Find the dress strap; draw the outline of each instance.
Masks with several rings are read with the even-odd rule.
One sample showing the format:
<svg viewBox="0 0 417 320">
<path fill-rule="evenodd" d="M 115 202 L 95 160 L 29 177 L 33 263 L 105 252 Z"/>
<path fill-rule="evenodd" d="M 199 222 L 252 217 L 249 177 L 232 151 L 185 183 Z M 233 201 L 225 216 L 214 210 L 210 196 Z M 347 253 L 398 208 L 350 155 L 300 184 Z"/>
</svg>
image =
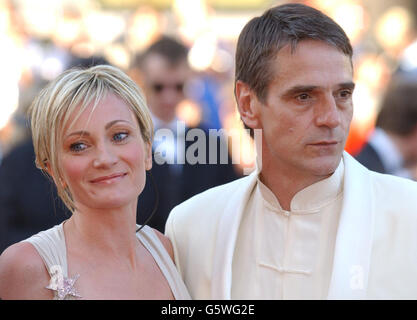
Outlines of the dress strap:
<svg viewBox="0 0 417 320">
<path fill-rule="evenodd" d="M 169 285 L 176 300 L 187 300 L 191 299 L 191 298 L 185 285 L 169 254 L 156 234 L 153 229 L 145 225 L 140 231 L 136 233 L 137 237 L 145 247 L 151 254 L 155 260 L 163 274 L 167 280 Z"/>
<path fill-rule="evenodd" d="M 69 300 L 81 298 L 74 286 L 75 283 L 79 276 L 80 275 L 75 275 L 74 277 L 68 278 L 67 254 L 65 238 L 63 227 L 63 223 L 41 232 L 23 241 L 31 243 L 39 253 L 46 267 L 51 278 L 49 284 L 46 288 L 54 291 L 54 300 Z"/>
<path fill-rule="evenodd" d="M 23 241 L 31 243 L 36 249 L 43 260 L 50 276 L 53 277 L 58 272 L 63 272 L 60 274 L 67 278 L 68 269 L 67 264 L 66 247 L 64 234 L 63 227 L 63 223 L 61 223 L 48 230 L 42 231 Z"/>
</svg>

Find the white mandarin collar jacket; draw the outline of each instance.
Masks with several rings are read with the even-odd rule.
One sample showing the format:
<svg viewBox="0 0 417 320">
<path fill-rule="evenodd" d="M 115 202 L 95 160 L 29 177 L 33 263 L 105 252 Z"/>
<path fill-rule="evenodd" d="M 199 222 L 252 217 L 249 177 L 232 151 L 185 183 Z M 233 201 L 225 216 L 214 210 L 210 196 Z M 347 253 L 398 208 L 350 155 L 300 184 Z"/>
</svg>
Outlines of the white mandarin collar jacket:
<svg viewBox="0 0 417 320">
<path fill-rule="evenodd" d="M 391 176 L 378 174 L 368 170 L 351 157 L 348 153 L 344 152 L 343 159 L 345 167 L 343 204 L 337 233 L 332 274 L 327 299 L 365 299 L 370 298 L 368 287 L 371 267 L 376 270 L 371 291 L 376 294 L 370 295 L 378 297 L 378 275 L 383 279 L 382 287 L 383 294 L 379 297 L 390 299 L 390 281 L 396 286 L 395 279 L 385 279 L 384 274 L 392 272 L 396 267 L 395 261 L 387 264 L 387 269 L 377 263 L 384 253 L 374 241 L 394 243 L 394 247 L 405 252 L 416 249 L 410 263 L 416 263 L 405 270 L 410 270 L 411 274 L 403 274 L 398 277 L 411 277 L 411 281 L 403 279 L 397 280 L 416 287 L 404 290 L 417 299 L 417 237 L 417 183 Z M 174 209 L 169 216 L 166 227 L 166 233 L 173 243 L 176 263 L 194 299 L 231 299 L 232 275 L 232 261 L 239 226 L 245 206 L 256 183 L 258 171 L 249 176 L 207 191 L 192 198 Z M 400 242 L 395 239 L 397 233 L 385 233 L 391 229 L 389 224 L 392 219 L 403 219 L 394 210 L 402 211 L 405 225 L 414 224 L 414 231 L 401 236 Z M 378 236 L 375 240 L 375 219 L 379 215 L 377 226 Z M 402 297 L 401 293 L 393 295 Z M 376 253 L 372 252 L 376 246 Z M 395 237 L 391 242 L 390 237 Z M 373 257 L 375 262 L 370 262 Z"/>
</svg>

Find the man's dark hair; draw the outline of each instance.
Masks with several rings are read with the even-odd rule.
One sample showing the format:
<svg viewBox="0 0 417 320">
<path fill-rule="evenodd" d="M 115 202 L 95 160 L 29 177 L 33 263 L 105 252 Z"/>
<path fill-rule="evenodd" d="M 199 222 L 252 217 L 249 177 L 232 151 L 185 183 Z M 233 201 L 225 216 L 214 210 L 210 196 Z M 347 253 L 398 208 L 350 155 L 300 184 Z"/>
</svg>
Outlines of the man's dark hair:
<svg viewBox="0 0 417 320">
<path fill-rule="evenodd" d="M 414 131 L 417 125 L 417 79 L 411 80 L 402 78 L 402 77 L 393 78 L 383 98 L 380 110 L 377 117 L 376 126 L 381 128 L 386 131 L 399 135 L 404 136 L 408 135 Z"/>
<path fill-rule="evenodd" d="M 236 55 L 235 83 L 240 80 L 247 84 L 253 89 L 260 101 L 265 102 L 267 94 L 268 86 L 272 79 L 273 73 L 270 64 L 280 49 L 289 44 L 294 52 L 298 42 L 309 39 L 322 41 L 334 46 L 352 59 L 352 47 L 348 38 L 342 28 L 330 18 L 314 8 L 300 4 L 286 4 L 274 7 L 268 10 L 260 17 L 256 17 L 249 21 L 243 29 L 238 39 Z"/>
<path fill-rule="evenodd" d="M 175 39 L 168 36 L 163 36 L 151 45 L 141 54 L 137 55 L 134 59 L 133 63 L 133 67 L 137 67 L 142 65 L 144 61 L 148 56 L 153 54 L 157 54 L 161 56 L 166 59 L 171 66 L 176 66 L 184 61 L 186 61 L 188 53 L 188 49 L 186 46 Z"/>
</svg>

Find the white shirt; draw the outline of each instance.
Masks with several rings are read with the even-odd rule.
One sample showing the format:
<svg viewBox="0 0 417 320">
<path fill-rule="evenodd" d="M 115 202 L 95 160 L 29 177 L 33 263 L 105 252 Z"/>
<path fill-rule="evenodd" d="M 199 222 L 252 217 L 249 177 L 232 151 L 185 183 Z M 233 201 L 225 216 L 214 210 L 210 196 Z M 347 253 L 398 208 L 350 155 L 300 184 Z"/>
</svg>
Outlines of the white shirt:
<svg viewBox="0 0 417 320">
<path fill-rule="evenodd" d="M 339 218 L 342 206 L 344 165 L 342 160 L 336 171 L 328 178 L 311 185 L 297 193 L 292 200 L 289 212 L 282 209 L 274 194 L 258 179 L 257 184 L 251 195 L 241 221 L 239 228 L 232 267 L 232 299 L 326 299 L 330 282 L 333 263 L 333 256 Z"/>
</svg>

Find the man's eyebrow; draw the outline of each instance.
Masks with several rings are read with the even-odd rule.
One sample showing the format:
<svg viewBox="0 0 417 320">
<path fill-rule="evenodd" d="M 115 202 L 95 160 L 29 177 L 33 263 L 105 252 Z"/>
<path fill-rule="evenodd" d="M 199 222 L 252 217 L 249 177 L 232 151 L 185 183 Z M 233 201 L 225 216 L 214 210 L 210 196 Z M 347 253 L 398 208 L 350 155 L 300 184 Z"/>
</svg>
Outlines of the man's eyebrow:
<svg viewBox="0 0 417 320">
<path fill-rule="evenodd" d="M 282 95 L 285 97 L 289 97 L 299 93 L 306 92 L 310 92 L 318 88 L 318 86 L 310 85 L 305 86 L 303 85 L 298 85 L 300 86 L 295 86 L 291 88 L 290 88 Z"/>
<path fill-rule="evenodd" d="M 319 86 L 311 85 L 299 85 L 288 89 L 283 95 L 285 97 L 289 97 L 295 95 L 299 93 L 307 92 L 311 92 L 318 88 L 319 88 Z M 355 83 L 353 82 L 342 82 L 344 83 L 339 83 L 338 86 L 340 88 L 344 88 L 353 90 L 355 87 Z"/>
<path fill-rule="evenodd" d="M 355 83 L 353 82 L 346 82 L 344 83 L 340 83 L 339 86 L 341 88 L 345 88 L 353 90 L 355 87 Z"/>
</svg>

